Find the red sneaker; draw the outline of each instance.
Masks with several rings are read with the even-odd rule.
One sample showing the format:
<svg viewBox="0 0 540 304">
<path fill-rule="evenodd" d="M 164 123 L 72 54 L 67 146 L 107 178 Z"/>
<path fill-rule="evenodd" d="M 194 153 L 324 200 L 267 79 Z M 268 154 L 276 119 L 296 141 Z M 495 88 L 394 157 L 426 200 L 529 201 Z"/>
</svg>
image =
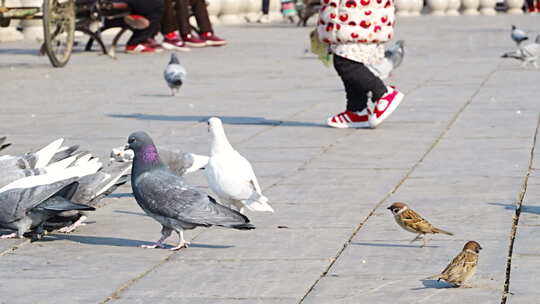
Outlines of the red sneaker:
<svg viewBox="0 0 540 304">
<path fill-rule="evenodd" d="M 221 46 L 226 44 L 226 41 L 223 39 L 215 35 L 211 32 L 205 32 L 201 34 L 201 37 L 205 42 L 207 46 Z"/>
<path fill-rule="evenodd" d="M 330 127 L 339 128 L 363 128 L 370 127 L 368 120 L 368 115 L 365 109 L 360 112 L 346 111 L 335 115 L 327 119 L 327 123 Z"/>
<path fill-rule="evenodd" d="M 191 34 L 188 34 L 184 36 L 183 35 L 182 39 L 187 46 L 192 47 L 198 48 L 199 47 L 204 47 L 206 46 L 206 42 L 196 37 Z"/>
<path fill-rule="evenodd" d="M 162 52 L 162 49 L 154 46 L 150 43 L 148 42 L 144 42 L 146 43 L 141 43 L 134 45 L 127 45 L 126 48 L 126 52 L 129 53 L 135 54 L 148 53 L 157 53 Z"/>
<path fill-rule="evenodd" d="M 401 92 L 397 91 L 394 86 L 387 86 L 387 93 L 375 102 L 369 101 L 367 109 L 369 119 L 368 120 L 371 128 L 375 128 L 387 118 L 398 106 L 402 100 L 404 96 Z"/>
<path fill-rule="evenodd" d="M 149 20 L 144 17 L 140 15 L 131 14 L 124 17 L 124 21 L 127 25 L 133 29 L 141 30 L 147 28 L 150 24 Z"/>
<path fill-rule="evenodd" d="M 164 34 L 164 39 L 162 43 L 162 47 L 168 50 L 185 51 L 190 51 L 189 47 L 187 47 L 185 43 L 180 39 L 176 32 L 172 32 L 165 35 Z"/>
</svg>

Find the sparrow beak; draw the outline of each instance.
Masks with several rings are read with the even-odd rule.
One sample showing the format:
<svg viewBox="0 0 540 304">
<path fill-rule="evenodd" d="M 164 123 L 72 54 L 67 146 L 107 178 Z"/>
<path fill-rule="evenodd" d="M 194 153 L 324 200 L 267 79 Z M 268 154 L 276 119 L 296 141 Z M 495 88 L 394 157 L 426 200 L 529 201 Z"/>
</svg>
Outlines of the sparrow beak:
<svg viewBox="0 0 540 304">
<path fill-rule="evenodd" d="M 129 150 L 131 149 L 129 144 L 126 144 L 124 147 L 124 151 Z"/>
<path fill-rule="evenodd" d="M 386 208 L 389 210 L 392 210 L 392 207 L 391 206 Z"/>
</svg>

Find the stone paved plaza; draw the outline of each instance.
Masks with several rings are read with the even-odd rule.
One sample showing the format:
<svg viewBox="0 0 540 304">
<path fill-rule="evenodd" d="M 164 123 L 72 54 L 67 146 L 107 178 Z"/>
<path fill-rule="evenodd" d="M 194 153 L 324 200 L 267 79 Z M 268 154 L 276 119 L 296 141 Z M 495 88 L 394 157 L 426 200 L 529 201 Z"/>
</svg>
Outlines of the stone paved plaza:
<svg viewBox="0 0 540 304">
<path fill-rule="evenodd" d="M 125 144 L 128 134 L 139 129 L 150 133 L 159 147 L 209 154 L 209 136 L 204 119 L 214 115 L 222 117 L 231 143 L 251 161 L 276 214 L 247 213 L 257 230 L 196 229 L 187 233 L 193 246 L 176 252 L 138 248 L 160 238 L 160 224 L 145 216 L 132 197 L 130 185 L 123 186 L 88 218 L 88 224 L 71 234 L 50 233 L 43 241 L 7 240 L 0 241 L 0 303 L 217 303 L 221 304 L 334 303 L 501 303 L 507 278 L 507 261 L 514 223 L 518 223 L 514 240 L 507 304 L 538 303 L 540 262 L 540 178 L 537 172 L 540 150 L 535 147 L 539 121 L 540 70 L 520 67 L 520 62 L 500 59 L 502 53 L 515 48 L 509 37 L 510 24 L 516 24 L 534 35 L 540 31 L 540 17 L 507 15 L 492 17 L 424 17 L 398 19 L 396 38 L 406 40 L 406 57 L 402 65 L 389 80 L 407 95 L 399 109 L 376 130 L 331 129 L 323 125 L 325 118 L 344 109 L 344 91 L 334 70 L 326 68 L 307 53 L 309 28 L 298 28 L 283 24 L 216 28 L 231 43 L 224 48 L 201 49 L 179 55 L 190 77 L 178 97 L 171 97 L 161 75 L 169 54 L 136 56 L 120 53 L 117 61 L 94 53 L 76 52 L 65 69 L 51 69 L 47 58 L 37 56 L 38 44 L 32 41 L 0 44 L 0 135 L 7 135 L 14 146 L 5 152 L 17 153 L 39 148 L 59 136 L 106 159 L 111 148 Z M 421 279 L 440 272 L 469 239 L 482 245 L 478 272 L 472 281 L 472 288 L 446 288 L 445 283 Z M 386 207 L 395 201 L 404 201 L 436 225 L 455 233 L 454 237 L 436 235 L 424 249 L 408 242 L 415 236 L 400 229 Z M 204 171 L 187 176 L 190 183 L 207 188 Z"/>
</svg>

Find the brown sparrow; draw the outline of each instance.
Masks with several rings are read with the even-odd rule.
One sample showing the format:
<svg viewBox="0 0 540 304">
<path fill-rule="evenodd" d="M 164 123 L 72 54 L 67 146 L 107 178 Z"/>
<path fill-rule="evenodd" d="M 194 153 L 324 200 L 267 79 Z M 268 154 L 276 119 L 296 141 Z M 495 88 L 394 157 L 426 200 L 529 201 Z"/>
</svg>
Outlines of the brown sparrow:
<svg viewBox="0 0 540 304">
<path fill-rule="evenodd" d="M 478 242 L 474 241 L 469 241 L 464 245 L 463 249 L 440 274 L 426 278 L 427 279 L 433 279 L 437 278 L 438 281 L 442 279 L 456 287 L 462 286 L 462 284 L 473 276 L 477 269 L 477 265 L 480 251 L 482 248 Z"/>
<path fill-rule="evenodd" d="M 411 243 L 418 240 L 423 239 L 423 246 L 427 245 L 426 244 L 426 239 L 425 234 L 432 234 L 441 233 L 449 235 L 453 235 L 453 233 L 437 228 L 430 224 L 427 220 L 423 219 L 420 215 L 408 207 L 405 203 L 400 202 L 396 202 L 391 205 L 388 209 L 392 212 L 397 223 L 404 229 L 410 232 L 419 234 L 411 241 Z"/>
</svg>

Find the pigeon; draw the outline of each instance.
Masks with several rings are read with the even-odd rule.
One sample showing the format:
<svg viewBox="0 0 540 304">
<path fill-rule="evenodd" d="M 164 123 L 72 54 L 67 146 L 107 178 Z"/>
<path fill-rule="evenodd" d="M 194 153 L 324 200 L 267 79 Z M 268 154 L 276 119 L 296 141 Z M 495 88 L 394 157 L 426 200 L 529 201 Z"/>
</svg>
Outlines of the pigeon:
<svg viewBox="0 0 540 304">
<path fill-rule="evenodd" d="M 70 201 L 78 186 L 77 180 L 87 175 L 95 173 L 101 165 L 97 159 L 88 160 L 87 158 L 77 160 L 73 165 L 62 170 L 56 170 L 50 173 L 34 176 L 25 177 L 0 188 L 0 226 L 6 228 L 11 229 L 16 231 L 10 234 L 0 236 L 0 238 L 22 238 L 26 232 L 35 229 L 35 235 L 37 239 L 41 238 L 45 221 L 57 214 L 69 210 L 92 210 L 95 208 Z"/>
<path fill-rule="evenodd" d="M 523 41 L 528 40 L 528 37 L 524 30 L 518 28 L 514 25 L 512 25 L 511 33 L 511 37 L 518 47 L 518 49 L 520 45 Z"/>
<path fill-rule="evenodd" d="M 524 46 L 520 46 L 517 50 L 505 53 L 500 57 L 505 58 L 513 58 L 518 60 L 523 61 L 522 67 L 526 67 L 530 62 L 538 69 L 538 62 L 540 58 L 540 35 L 537 35 L 534 43 L 531 43 Z"/>
<path fill-rule="evenodd" d="M 374 64 L 368 65 L 368 68 L 382 79 L 386 79 L 391 75 L 392 71 L 399 67 L 403 59 L 405 54 L 404 49 L 404 40 L 398 40 L 392 45 L 386 49 L 384 55 L 384 59 L 378 64 Z"/>
<path fill-rule="evenodd" d="M 0 137 L 0 151 L 4 150 L 5 149 L 11 145 L 11 143 L 6 142 L 7 138 L 4 136 L 5 137 Z"/>
<path fill-rule="evenodd" d="M 183 176 L 184 174 L 191 173 L 204 168 L 208 164 L 209 157 L 207 156 L 191 153 L 176 152 L 160 148 L 158 150 L 162 162 L 178 175 Z M 120 147 L 116 148 L 113 148 L 110 155 L 112 160 L 119 162 L 132 162 L 134 155 L 133 150 L 124 150 L 124 147 Z"/>
<path fill-rule="evenodd" d="M 154 245 L 143 245 L 144 248 L 165 248 L 164 242 L 174 230 L 179 236 L 179 243 L 170 250 L 177 250 L 189 246 L 182 235 L 184 230 L 199 227 L 219 226 L 241 230 L 255 229 L 247 217 L 234 210 L 220 204 L 213 198 L 207 194 L 185 183 L 183 179 L 164 165 L 152 140 L 146 132 L 136 132 L 129 135 L 127 148 L 134 151 L 134 155 L 131 178 L 131 185 L 136 201 L 144 212 L 162 225 L 161 237 Z"/>
<path fill-rule="evenodd" d="M 79 185 L 71 200 L 94 208 L 98 207 L 101 200 L 108 195 L 114 192 L 120 186 L 124 184 L 128 181 L 129 172 L 131 168 L 131 163 L 121 162 L 108 162 L 110 163 L 100 169 L 96 173 L 83 177 L 77 181 Z M 64 233 L 68 233 L 72 232 L 79 227 L 86 225 L 84 222 L 88 217 L 88 213 L 84 211 L 71 211 L 63 212 L 48 220 L 45 226 L 49 229 L 58 229 L 58 232 Z"/>
<path fill-rule="evenodd" d="M 243 213 L 246 206 L 250 211 L 270 212 L 274 212 L 273 208 L 267 203 L 268 199 L 262 193 L 258 182 L 250 162 L 246 159 L 233 148 L 229 142 L 224 131 L 223 125 L 220 119 L 216 117 L 213 117 L 208 120 L 209 131 L 212 135 L 211 152 L 210 159 L 206 168 L 207 177 L 209 186 L 214 193 L 220 198 L 221 202 L 226 203 L 237 208 L 240 213 Z"/>
<path fill-rule="evenodd" d="M 175 53 L 171 53 L 171 58 L 164 71 L 164 77 L 171 91 L 173 97 L 179 90 L 185 80 L 187 75 L 187 71 L 185 69 L 180 63 Z"/>
<path fill-rule="evenodd" d="M 5 155 L 0 157 L 0 168 L 3 174 L 0 177 L 0 187 L 4 186 L 16 180 L 27 176 L 40 175 L 52 170 L 56 170 L 65 168 L 71 164 L 76 158 L 70 158 L 78 148 L 78 146 L 66 147 L 60 147 L 64 139 L 58 139 L 48 145 L 35 153 L 28 153 L 20 155 Z"/>
</svg>

